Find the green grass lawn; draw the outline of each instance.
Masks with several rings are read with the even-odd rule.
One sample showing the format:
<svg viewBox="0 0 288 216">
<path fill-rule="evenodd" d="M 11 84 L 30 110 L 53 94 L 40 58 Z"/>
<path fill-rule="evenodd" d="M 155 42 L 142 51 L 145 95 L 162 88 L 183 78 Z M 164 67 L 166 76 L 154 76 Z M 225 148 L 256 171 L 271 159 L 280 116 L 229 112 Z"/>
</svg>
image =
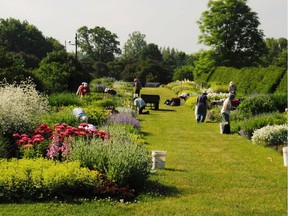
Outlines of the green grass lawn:
<svg viewBox="0 0 288 216">
<path fill-rule="evenodd" d="M 151 115 L 143 115 L 139 116 L 146 144 L 149 150 L 163 150 L 167 151 L 166 169 L 157 171 L 151 174 L 151 183 L 147 191 L 139 196 L 134 203 L 120 203 L 104 200 L 74 204 L 75 203 L 5 204 L 0 204 L 0 215 L 86 215 L 139 215 L 148 216 L 179 215 L 201 215 L 205 216 L 212 215 L 254 215 L 281 216 L 287 215 L 287 170 L 283 165 L 283 157 L 278 153 L 271 149 L 255 145 L 236 134 L 230 135 L 220 134 L 219 124 L 210 122 L 196 124 L 193 110 L 187 106 L 173 107 L 164 105 L 164 101 L 173 97 L 172 92 L 164 88 L 144 88 L 141 93 L 154 94 L 161 94 L 160 110 L 149 110 Z"/>
</svg>

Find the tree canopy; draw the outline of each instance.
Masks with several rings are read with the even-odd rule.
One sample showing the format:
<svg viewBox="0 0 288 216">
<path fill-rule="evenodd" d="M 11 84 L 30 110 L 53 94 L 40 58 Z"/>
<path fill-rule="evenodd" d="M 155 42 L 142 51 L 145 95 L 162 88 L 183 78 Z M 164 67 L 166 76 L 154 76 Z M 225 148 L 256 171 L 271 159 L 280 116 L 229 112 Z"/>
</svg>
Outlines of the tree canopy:
<svg viewBox="0 0 288 216">
<path fill-rule="evenodd" d="M 199 42 L 211 47 L 213 48 L 218 56 L 218 65 L 230 66 L 239 68 L 249 66 L 254 66 L 260 63 L 261 56 L 265 53 L 265 44 L 263 39 L 264 35 L 262 31 L 258 29 L 260 23 L 258 20 L 257 14 L 251 10 L 249 6 L 247 6 L 247 0 L 210 0 L 208 4 L 208 10 L 203 12 L 199 21 L 198 22 L 200 28 L 201 34 L 199 37 Z"/>
<path fill-rule="evenodd" d="M 78 32 L 78 44 L 83 54 L 92 59 L 96 61 L 107 62 L 112 61 L 115 59 L 115 55 L 117 55 L 121 54 L 121 49 L 117 47 L 121 44 L 120 43 L 117 39 L 118 38 L 116 34 L 111 32 L 103 27 L 96 26 L 96 27 L 89 29 L 88 27 L 84 26 L 80 28 L 79 28 L 77 32 Z"/>
<path fill-rule="evenodd" d="M 34 56 L 40 60 L 45 57 L 48 52 L 52 52 L 57 46 L 57 49 L 64 49 L 64 46 L 62 46 L 55 40 L 51 39 L 46 39 L 43 35 L 41 31 L 40 31 L 34 26 L 25 21 L 22 22 L 13 18 L 7 19 L 0 19 L 0 44 L 4 49 L 5 51 L 10 52 L 18 53 L 22 52 L 27 55 Z"/>
<path fill-rule="evenodd" d="M 128 39 L 124 45 L 124 48 L 123 57 L 127 59 L 134 59 L 134 60 L 139 58 L 141 54 L 142 49 L 146 47 L 147 46 L 147 42 L 145 40 L 145 35 L 138 31 L 135 31 L 130 34 Z"/>
</svg>

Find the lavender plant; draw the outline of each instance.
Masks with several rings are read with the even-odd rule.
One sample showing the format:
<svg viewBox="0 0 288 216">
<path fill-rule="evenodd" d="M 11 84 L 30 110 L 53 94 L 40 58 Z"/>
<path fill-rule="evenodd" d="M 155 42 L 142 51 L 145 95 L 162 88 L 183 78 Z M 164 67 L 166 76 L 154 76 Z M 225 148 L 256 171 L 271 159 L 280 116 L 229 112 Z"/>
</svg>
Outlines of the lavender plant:
<svg viewBox="0 0 288 216">
<path fill-rule="evenodd" d="M 139 120 L 132 116 L 128 113 L 124 112 L 120 112 L 120 113 L 110 115 L 107 120 L 107 122 L 108 124 L 114 122 L 114 123 L 125 124 L 129 124 L 133 126 L 134 128 L 139 129 L 140 129 L 140 124 Z"/>
</svg>

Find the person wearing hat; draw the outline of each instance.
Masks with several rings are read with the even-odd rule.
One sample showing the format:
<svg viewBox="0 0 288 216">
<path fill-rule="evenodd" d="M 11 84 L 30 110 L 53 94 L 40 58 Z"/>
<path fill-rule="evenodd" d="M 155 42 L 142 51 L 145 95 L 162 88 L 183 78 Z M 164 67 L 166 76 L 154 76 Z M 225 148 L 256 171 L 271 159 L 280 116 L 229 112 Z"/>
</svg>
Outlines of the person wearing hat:
<svg viewBox="0 0 288 216">
<path fill-rule="evenodd" d="M 233 81 L 231 81 L 228 88 L 228 92 L 232 94 L 236 95 L 236 91 L 237 89 Z"/>
<path fill-rule="evenodd" d="M 223 103 L 222 109 L 221 110 L 222 122 L 228 122 L 226 123 L 230 124 L 230 110 L 232 109 L 232 105 L 231 101 L 235 98 L 235 95 L 230 93 L 229 94 L 229 95 L 225 100 Z"/>
<path fill-rule="evenodd" d="M 90 90 L 88 84 L 89 83 L 83 82 L 82 82 L 80 86 L 78 88 L 76 94 L 77 96 L 82 97 L 88 95 L 90 95 Z"/>
<path fill-rule="evenodd" d="M 201 95 L 197 98 L 196 109 L 195 107 L 196 121 L 197 123 L 202 122 L 204 122 L 206 117 L 207 111 L 208 102 L 207 93 L 206 91 L 203 91 Z"/>
<path fill-rule="evenodd" d="M 117 93 L 116 91 L 111 88 L 105 88 L 104 92 L 111 95 L 115 96 Z"/>
</svg>

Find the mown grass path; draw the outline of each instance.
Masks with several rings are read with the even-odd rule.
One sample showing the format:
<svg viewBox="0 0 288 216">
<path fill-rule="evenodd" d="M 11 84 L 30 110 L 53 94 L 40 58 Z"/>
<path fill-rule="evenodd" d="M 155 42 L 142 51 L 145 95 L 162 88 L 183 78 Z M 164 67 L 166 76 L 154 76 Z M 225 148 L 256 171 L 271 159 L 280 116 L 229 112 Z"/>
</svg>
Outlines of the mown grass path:
<svg viewBox="0 0 288 216">
<path fill-rule="evenodd" d="M 255 145 L 236 134 L 232 135 L 221 135 L 218 123 L 208 123 L 196 124 L 193 111 L 188 106 L 173 107 L 164 105 L 164 101 L 173 97 L 168 89 L 143 89 L 143 93 L 153 93 L 161 95 L 160 111 L 150 111 L 150 115 L 144 115 L 140 117 L 143 132 L 147 134 L 146 138 L 148 149 L 153 150 L 167 150 L 166 171 L 158 170 L 154 177 L 164 184 L 171 187 L 172 195 L 159 199 L 152 204 L 146 203 L 151 207 L 146 211 L 151 215 L 183 215 L 287 215 L 287 170 L 283 165 L 283 159 L 280 154 L 271 149 Z"/>
<path fill-rule="evenodd" d="M 163 88 L 144 88 L 141 93 L 156 94 L 161 95 L 160 110 L 150 110 L 150 114 L 139 116 L 146 144 L 149 150 L 163 150 L 167 151 L 166 169 L 157 171 L 151 175 L 151 181 L 150 192 L 139 196 L 136 202 L 127 204 L 104 201 L 85 202 L 80 204 L 56 203 L 0 205 L 0 215 L 98 215 L 105 215 L 110 216 L 115 215 L 148 216 L 188 216 L 201 215 L 205 216 L 216 215 L 222 216 L 239 215 L 247 216 L 252 215 L 283 216 L 287 215 L 287 170 L 283 165 L 283 159 L 280 154 L 271 149 L 255 145 L 236 134 L 230 135 L 220 135 L 219 123 L 208 123 L 196 124 L 193 111 L 188 106 L 173 107 L 164 105 L 164 101 L 174 96 L 170 90 Z"/>
</svg>

